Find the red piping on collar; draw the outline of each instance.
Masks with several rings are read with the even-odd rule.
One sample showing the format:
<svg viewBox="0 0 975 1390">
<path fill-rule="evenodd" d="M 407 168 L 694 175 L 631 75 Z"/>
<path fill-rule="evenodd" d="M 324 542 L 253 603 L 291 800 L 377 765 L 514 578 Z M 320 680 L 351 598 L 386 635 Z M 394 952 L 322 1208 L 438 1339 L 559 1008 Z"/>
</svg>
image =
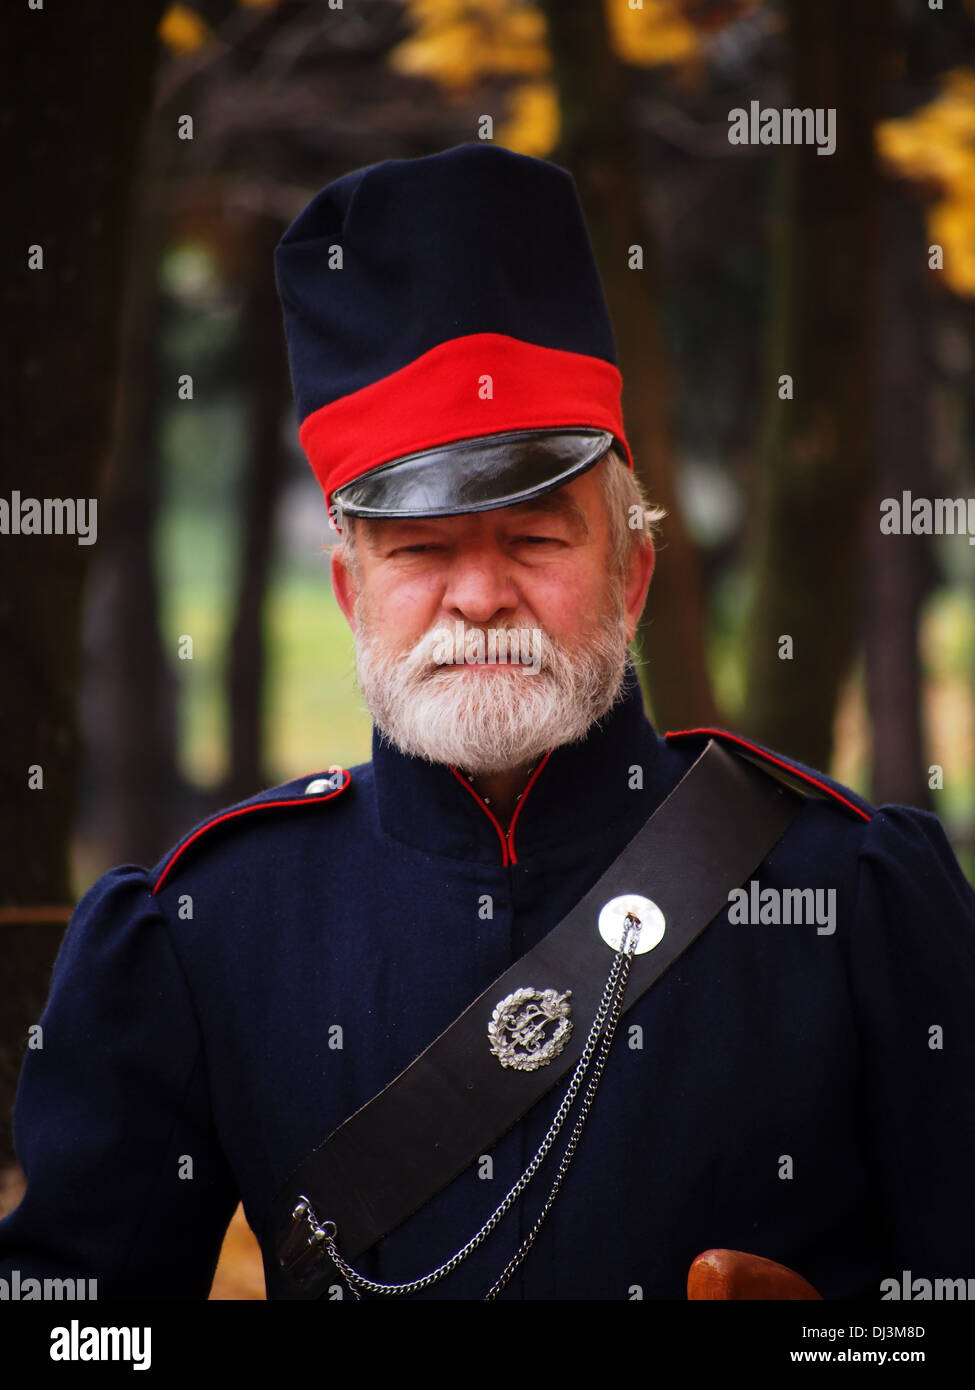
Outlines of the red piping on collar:
<svg viewBox="0 0 975 1390">
<path fill-rule="evenodd" d="M 247 814 L 279 807 L 313 804 L 330 800 L 344 792 L 352 779 L 348 770 L 343 769 L 344 780 L 341 786 L 329 793 L 321 796 L 307 796 L 295 799 L 263 802 L 222 813 L 196 830 L 184 843 L 177 847 L 164 867 L 152 891 L 153 896 L 158 893 L 164 881 L 183 853 L 201 836 L 219 824 Z"/>
<path fill-rule="evenodd" d="M 514 828 L 529 793 L 538 777 L 551 755 L 551 748 L 545 754 L 535 770 L 518 802 L 508 830 L 507 839 L 510 855 L 511 864 L 517 863 L 514 847 Z"/>
<path fill-rule="evenodd" d="M 448 765 L 449 769 L 468 793 L 472 795 L 477 803 L 493 824 L 501 842 L 502 854 L 502 866 L 507 867 L 514 865 L 518 862 L 514 847 L 514 831 L 516 823 L 530 791 L 551 755 L 551 749 L 546 752 L 536 768 L 518 802 L 506 835 L 498 819 L 466 778 L 452 765 Z"/>
<path fill-rule="evenodd" d="M 831 797 L 844 805 L 865 821 L 870 822 L 873 818 L 840 793 L 825 783 L 743 738 L 723 730 L 712 728 L 699 728 L 677 731 L 668 731 L 665 735 L 667 739 L 695 735 L 707 735 L 727 739 L 748 748 L 764 759 L 782 767 L 791 774 L 817 787 Z"/>
<path fill-rule="evenodd" d="M 452 765 L 448 765 L 451 772 L 468 793 L 472 796 L 493 824 L 501 842 L 502 852 L 502 863 L 506 868 L 510 862 L 507 838 L 499 822 L 493 813 L 466 778 Z"/>
</svg>

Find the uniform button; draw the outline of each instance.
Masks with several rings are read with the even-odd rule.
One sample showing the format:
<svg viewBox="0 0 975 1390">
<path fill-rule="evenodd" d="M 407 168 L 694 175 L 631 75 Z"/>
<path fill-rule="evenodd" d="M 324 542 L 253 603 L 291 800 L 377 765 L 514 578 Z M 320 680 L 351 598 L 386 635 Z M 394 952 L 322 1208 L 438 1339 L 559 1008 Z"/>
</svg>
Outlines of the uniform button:
<svg viewBox="0 0 975 1390">
<path fill-rule="evenodd" d="M 656 947 L 665 936 L 666 920 L 659 906 L 651 900 L 640 895 L 624 894 L 613 899 L 604 904 L 598 916 L 598 930 L 603 940 L 616 951 L 620 950 L 625 936 L 625 928 L 628 923 L 634 923 L 637 929 L 637 935 L 631 946 L 632 954 L 642 954 Z"/>
<path fill-rule="evenodd" d="M 308 795 L 321 793 L 334 790 L 336 785 L 332 778 L 320 778 L 312 780 L 306 787 L 304 794 Z"/>
</svg>

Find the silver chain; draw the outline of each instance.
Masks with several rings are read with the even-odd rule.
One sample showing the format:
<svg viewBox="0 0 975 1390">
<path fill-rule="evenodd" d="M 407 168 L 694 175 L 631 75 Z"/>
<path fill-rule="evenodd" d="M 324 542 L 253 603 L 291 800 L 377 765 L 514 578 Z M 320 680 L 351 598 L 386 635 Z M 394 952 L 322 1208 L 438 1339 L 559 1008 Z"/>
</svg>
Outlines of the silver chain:
<svg viewBox="0 0 975 1390">
<path fill-rule="evenodd" d="M 357 1301 L 360 1289 L 383 1295 L 402 1295 L 418 1292 L 443 1278 L 469 1256 L 491 1233 L 535 1175 L 558 1136 L 573 1105 L 602 1033 L 602 1044 L 551 1189 L 534 1226 L 483 1300 L 492 1301 L 508 1282 L 530 1250 L 551 1207 L 571 1163 L 594 1100 L 621 1013 L 634 946 L 639 933 L 639 921 L 627 915 L 622 943 L 616 952 L 597 1012 L 582 1052 L 560 1106 L 542 1142 L 525 1171 L 477 1233 L 445 1263 L 421 1278 L 398 1284 L 385 1284 L 368 1279 L 344 1260 L 336 1247 L 337 1227 L 333 1221 L 318 1222 L 308 1198 L 303 1195 L 295 1214 L 302 1214 L 310 1227 L 315 1241 L 324 1245 Z"/>
</svg>

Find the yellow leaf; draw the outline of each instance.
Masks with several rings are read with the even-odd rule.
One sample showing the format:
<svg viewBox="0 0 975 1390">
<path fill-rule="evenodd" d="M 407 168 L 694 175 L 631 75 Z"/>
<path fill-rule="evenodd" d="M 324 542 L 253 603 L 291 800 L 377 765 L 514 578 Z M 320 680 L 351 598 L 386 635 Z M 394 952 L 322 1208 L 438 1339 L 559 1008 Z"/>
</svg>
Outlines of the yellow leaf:
<svg viewBox="0 0 975 1390">
<path fill-rule="evenodd" d="M 519 85 L 509 96 L 507 118 L 496 128 L 495 137 L 497 143 L 517 152 L 539 158 L 548 156 L 558 143 L 561 127 L 559 102 L 555 86 L 550 82 L 541 81 Z"/>
<path fill-rule="evenodd" d="M 944 276 L 950 288 L 957 294 L 968 297 L 975 296 L 975 205 L 969 200 L 946 199 L 932 207 L 929 216 L 929 226 L 931 241 L 944 247 Z"/>
<path fill-rule="evenodd" d="M 494 74 L 540 77 L 549 71 L 550 62 L 544 18 L 538 8 L 508 0 L 404 0 L 404 8 L 414 32 L 394 49 L 388 61 L 399 72 L 431 80 L 455 91 L 470 87 L 481 77 Z"/>
<path fill-rule="evenodd" d="M 187 53 L 195 50 L 203 45 L 209 36 L 210 30 L 204 19 L 188 7 L 180 3 L 171 4 L 162 18 L 158 28 L 158 35 L 165 45 L 176 53 Z"/>
<path fill-rule="evenodd" d="M 678 0 L 642 0 L 642 8 L 632 9 L 627 0 L 604 0 L 607 21 L 614 50 L 621 60 L 630 64 L 648 66 L 686 62 L 698 55 L 698 37 L 695 28 L 683 14 Z"/>
<path fill-rule="evenodd" d="M 930 242 L 944 247 L 944 279 L 953 292 L 967 296 L 975 295 L 975 75 L 967 69 L 954 69 L 943 75 L 941 92 L 930 103 L 903 117 L 878 123 L 875 134 L 878 152 L 897 174 L 935 186 L 936 196 L 928 210 L 928 233 Z"/>
</svg>

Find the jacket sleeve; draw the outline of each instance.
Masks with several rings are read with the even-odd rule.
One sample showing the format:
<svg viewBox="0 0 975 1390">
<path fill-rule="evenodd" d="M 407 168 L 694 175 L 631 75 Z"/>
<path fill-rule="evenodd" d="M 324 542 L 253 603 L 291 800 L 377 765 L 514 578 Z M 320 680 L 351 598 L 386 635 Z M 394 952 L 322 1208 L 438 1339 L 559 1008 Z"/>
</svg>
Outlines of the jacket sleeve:
<svg viewBox="0 0 975 1390">
<path fill-rule="evenodd" d="M 857 908 L 851 943 L 852 976 L 865 1062 L 865 1100 L 880 1202 L 893 1266 L 888 1275 L 900 1282 L 903 1271 L 931 1280 L 975 1277 L 975 1200 L 972 1177 L 975 1172 L 975 895 L 962 873 L 939 821 L 930 813 L 893 806 L 882 807 L 867 828 L 860 853 Z"/>
<path fill-rule="evenodd" d="M 73 914 L 55 964 L 38 1045 L 27 1049 L 14 1110 L 14 1143 L 28 1182 L 21 1205 L 0 1225 L 0 1277 L 97 1279 L 97 1297 L 207 1298 L 224 1233 L 239 1198 L 213 1123 L 203 1040 L 187 982 L 145 870 L 128 866 L 109 871 L 83 898 Z"/>
</svg>

